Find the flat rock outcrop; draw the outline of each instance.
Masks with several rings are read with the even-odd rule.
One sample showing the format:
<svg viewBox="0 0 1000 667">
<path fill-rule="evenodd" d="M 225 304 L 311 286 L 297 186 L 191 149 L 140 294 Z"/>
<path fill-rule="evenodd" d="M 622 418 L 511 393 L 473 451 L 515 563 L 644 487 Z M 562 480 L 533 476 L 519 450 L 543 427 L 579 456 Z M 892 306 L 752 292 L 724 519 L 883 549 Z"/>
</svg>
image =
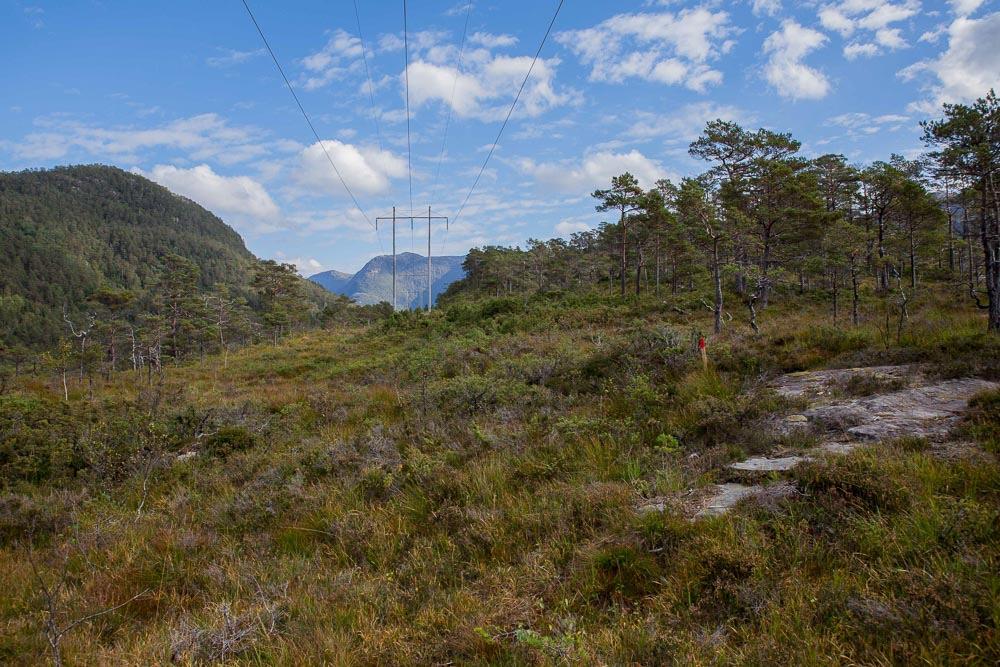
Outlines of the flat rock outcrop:
<svg viewBox="0 0 1000 667">
<path fill-rule="evenodd" d="M 925 438 L 939 443 L 931 449 L 933 453 L 954 456 L 958 449 L 939 444 L 958 422 L 972 397 L 983 391 L 1000 388 L 1000 383 L 973 378 L 938 381 L 929 381 L 918 366 L 882 366 L 866 368 L 836 369 L 793 373 L 778 378 L 771 386 L 784 397 L 807 400 L 809 408 L 802 413 L 783 418 L 776 428 L 785 434 L 796 428 L 813 429 L 822 435 L 823 444 L 804 452 L 775 451 L 731 464 L 726 468 L 737 479 L 772 479 L 817 456 L 843 455 L 864 444 L 906 437 Z M 696 518 L 722 515 L 744 499 L 753 498 L 760 503 L 787 497 L 797 491 L 787 479 L 769 484 L 739 483 L 733 482 L 715 485 L 699 495 L 691 513 Z M 856 397 L 845 396 L 852 388 L 877 389 L 871 395 Z M 667 503 L 645 504 L 644 511 L 662 510 Z"/>
</svg>

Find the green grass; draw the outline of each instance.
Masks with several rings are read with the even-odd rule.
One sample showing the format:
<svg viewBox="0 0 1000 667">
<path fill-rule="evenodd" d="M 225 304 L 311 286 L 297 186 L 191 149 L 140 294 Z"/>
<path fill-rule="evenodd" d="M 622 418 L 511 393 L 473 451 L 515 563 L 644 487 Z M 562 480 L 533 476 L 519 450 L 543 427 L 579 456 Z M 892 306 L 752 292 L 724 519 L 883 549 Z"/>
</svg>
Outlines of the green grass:
<svg viewBox="0 0 1000 667">
<path fill-rule="evenodd" d="M 691 523 L 675 509 L 641 515 L 634 509 L 645 498 L 680 493 L 719 478 L 720 466 L 738 456 L 813 443 L 774 435 L 766 420 L 796 408 L 764 387 L 769 375 L 808 368 L 912 361 L 928 363 L 932 374 L 997 376 L 998 342 L 984 335 L 979 315 L 935 292 L 924 299 L 901 338 L 886 341 L 874 320 L 858 328 L 834 327 L 820 305 L 807 301 L 774 305 L 761 313 L 761 337 L 738 323 L 708 343 L 712 368 L 703 371 L 691 335 L 709 329 L 708 313 L 684 317 L 656 298 L 624 302 L 588 293 L 458 303 L 431 315 L 401 314 L 373 327 L 335 328 L 232 354 L 225 370 L 220 359 L 168 369 L 163 386 L 137 386 L 129 375 L 95 382 L 94 399 L 75 386 L 67 405 L 52 378 L 29 378 L 0 400 L 0 566 L 6 586 L 0 601 L 0 662 L 28 665 L 47 659 L 39 579 L 64 582 L 56 601 L 61 623 L 141 597 L 66 634 L 61 647 L 66 664 L 138 664 L 230 662 L 241 664 L 994 664 L 1000 657 L 1000 469 L 992 456 L 971 462 L 938 460 L 925 440 L 901 439 L 802 467 L 793 476 L 800 494 L 772 506 L 747 506 L 724 517 Z M 998 452 L 997 392 L 978 396 L 956 436 Z M 852 394 L 884 389 L 860 384 Z"/>
</svg>

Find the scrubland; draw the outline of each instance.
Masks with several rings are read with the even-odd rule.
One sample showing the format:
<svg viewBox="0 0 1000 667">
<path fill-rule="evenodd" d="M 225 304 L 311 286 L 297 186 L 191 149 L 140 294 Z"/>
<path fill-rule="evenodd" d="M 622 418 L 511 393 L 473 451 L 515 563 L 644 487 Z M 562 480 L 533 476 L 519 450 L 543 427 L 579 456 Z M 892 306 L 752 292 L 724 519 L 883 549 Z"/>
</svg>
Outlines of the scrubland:
<svg viewBox="0 0 1000 667">
<path fill-rule="evenodd" d="M 0 573 L 0 662 L 26 665 L 59 658 L 66 664 L 517 664 L 996 664 L 1000 657 L 1000 393 L 978 395 L 952 440 L 976 443 L 977 456 L 940 458 L 920 438 L 880 443 L 797 467 L 792 475 L 798 494 L 773 503 L 746 503 L 725 516 L 694 521 L 674 504 L 661 512 L 637 512 L 645 498 L 681 498 L 725 477 L 724 464 L 775 446 L 807 447 L 816 434 L 778 435 L 772 420 L 801 408 L 767 387 L 781 373 L 815 368 L 920 363 L 936 376 L 1000 378 L 1000 339 L 986 334 L 983 317 L 947 288 L 931 285 L 909 304 L 910 318 L 902 327 L 877 299 L 868 299 L 862 326 L 832 322 L 827 303 L 791 292 L 758 315 L 762 332 L 755 336 L 736 313 L 721 336 L 709 336 L 709 369 L 702 368 L 695 337 L 711 329 L 711 313 L 691 297 L 622 300 L 598 294 L 557 293 L 523 298 L 457 299 L 431 314 L 401 313 L 370 326 L 336 325 L 234 353 L 165 369 L 161 382 L 124 373 L 71 387 L 68 403 L 53 377 L 22 377 L 0 399 Z"/>
</svg>

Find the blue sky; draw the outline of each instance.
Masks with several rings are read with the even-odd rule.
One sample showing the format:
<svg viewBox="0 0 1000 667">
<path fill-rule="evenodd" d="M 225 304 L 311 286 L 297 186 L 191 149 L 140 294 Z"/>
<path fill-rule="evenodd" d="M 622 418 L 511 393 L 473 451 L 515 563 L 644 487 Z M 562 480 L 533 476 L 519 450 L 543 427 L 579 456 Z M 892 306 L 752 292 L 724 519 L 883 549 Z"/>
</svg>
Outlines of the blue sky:
<svg viewBox="0 0 1000 667">
<path fill-rule="evenodd" d="M 724 2 L 566 0 L 551 38 L 476 194 L 455 226 L 435 230 L 434 253 L 457 254 L 483 243 L 518 244 L 529 238 L 562 237 L 602 222 L 588 193 L 629 169 L 648 187 L 656 178 L 695 174 L 706 167 L 686 155 L 686 147 L 709 119 L 720 117 L 795 134 L 808 156 L 838 151 L 857 163 L 921 150 L 919 122 L 946 101 L 967 101 L 1000 84 L 1000 9 L 997 0 L 792 2 L 779 0 Z M 353 270 L 391 246 L 387 228 L 377 233 L 345 193 L 261 44 L 240 1 L 1 0 L 0 13 L 0 170 L 100 162 L 138 171 L 213 210 L 241 233 L 258 256 L 295 262 L 306 275 L 330 268 Z M 330 153 L 369 218 L 409 207 L 401 0 L 357 0 L 374 96 L 373 111 L 353 1 L 253 0 L 251 5 Z M 413 206 L 454 217 L 472 184 L 557 4 L 557 0 L 474 1 L 464 51 L 460 47 L 467 7 L 465 0 L 410 0 L 409 17 Z M 399 228 L 399 250 L 424 250 L 426 228 Z M 452 118 L 445 152 L 441 148 L 449 111 Z"/>
</svg>

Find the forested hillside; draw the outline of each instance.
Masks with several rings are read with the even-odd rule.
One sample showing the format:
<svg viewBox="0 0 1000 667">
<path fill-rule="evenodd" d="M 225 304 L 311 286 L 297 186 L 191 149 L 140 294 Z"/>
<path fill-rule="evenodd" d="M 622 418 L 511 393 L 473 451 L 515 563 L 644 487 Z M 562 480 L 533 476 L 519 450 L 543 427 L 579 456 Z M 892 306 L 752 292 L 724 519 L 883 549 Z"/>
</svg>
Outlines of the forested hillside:
<svg viewBox="0 0 1000 667">
<path fill-rule="evenodd" d="M 62 314 L 64 305 L 73 316 L 87 308 L 87 300 L 102 288 L 130 291 L 139 299 L 160 280 L 166 254 L 173 254 L 190 260 L 198 270 L 198 281 L 202 289 L 225 283 L 238 293 L 247 294 L 255 261 L 238 234 L 212 213 L 141 176 L 113 167 L 94 165 L 0 174 L 0 311 L 4 324 L 0 334 L 8 344 L 51 345 L 66 329 Z"/>
</svg>

